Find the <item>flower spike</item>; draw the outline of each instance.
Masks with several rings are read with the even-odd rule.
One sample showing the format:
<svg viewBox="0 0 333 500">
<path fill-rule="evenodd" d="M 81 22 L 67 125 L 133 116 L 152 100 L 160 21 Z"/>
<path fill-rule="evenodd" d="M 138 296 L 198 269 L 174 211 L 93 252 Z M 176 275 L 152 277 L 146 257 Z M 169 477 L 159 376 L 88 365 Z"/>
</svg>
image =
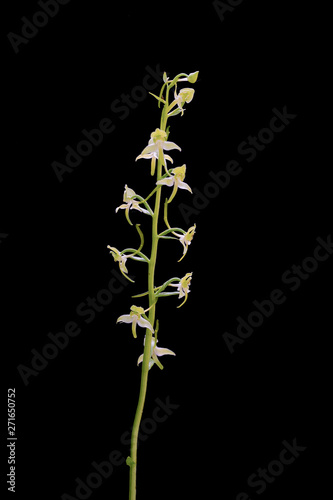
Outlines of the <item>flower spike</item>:
<svg viewBox="0 0 333 500">
<path fill-rule="evenodd" d="M 141 379 L 138 402 L 132 429 L 130 454 L 125 461 L 130 468 L 129 499 L 135 500 L 137 487 L 137 455 L 138 439 L 147 390 L 148 372 L 155 365 L 163 369 L 160 357 L 168 355 L 175 356 L 175 352 L 163 347 L 158 347 L 158 337 L 159 323 L 156 303 L 161 299 L 176 296 L 181 300 L 177 301 L 178 309 L 187 301 L 192 278 L 192 272 L 186 274 L 182 277 L 173 277 L 165 280 L 159 285 L 156 278 L 157 257 L 162 240 L 172 239 L 181 242 L 182 252 L 178 262 L 184 258 L 196 232 L 196 224 L 186 230 L 181 228 L 177 224 L 170 226 L 168 219 L 168 207 L 180 189 L 192 192 L 192 188 L 185 182 L 186 164 L 174 168 L 170 151 L 182 149 L 175 143 L 169 140 L 170 132 L 169 118 L 178 115 L 183 116 L 188 104 L 194 99 L 195 91 L 189 86 L 197 81 L 199 72 L 189 73 L 180 73 L 174 77 L 169 76 L 164 72 L 160 91 L 155 93 L 149 92 L 157 101 L 157 107 L 161 109 L 159 128 L 155 128 L 150 135 L 148 143 L 134 161 L 145 159 L 149 160 L 151 176 L 156 176 L 152 184 L 151 193 L 140 196 L 126 184 L 123 195 L 123 202 L 116 208 L 116 212 L 123 209 L 127 222 L 131 225 L 132 209 L 151 216 L 151 229 L 149 241 L 150 254 L 146 254 L 145 249 L 147 242 L 144 236 L 145 226 L 135 225 L 140 241 L 133 249 L 131 245 L 121 251 L 114 247 L 108 246 L 113 258 L 119 265 L 120 272 L 131 281 L 128 275 L 127 264 L 128 259 L 146 263 L 148 268 L 147 285 L 140 294 L 132 295 L 134 301 L 143 299 L 146 309 L 132 304 L 127 314 L 123 314 L 117 318 L 117 323 L 125 323 L 130 325 L 133 337 L 137 338 L 138 326 L 145 330 L 143 336 L 144 349 L 136 363 L 141 366 Z M 167 270 L 168 264 L 162 261 L 163 272 Z M 164 216 L 165 226 L 160 231 L 160 224 Z M 180 82 L 188 82 L 184 87 Z M 142 179 L 145 189 L 147 183 Z"/>
</svg>

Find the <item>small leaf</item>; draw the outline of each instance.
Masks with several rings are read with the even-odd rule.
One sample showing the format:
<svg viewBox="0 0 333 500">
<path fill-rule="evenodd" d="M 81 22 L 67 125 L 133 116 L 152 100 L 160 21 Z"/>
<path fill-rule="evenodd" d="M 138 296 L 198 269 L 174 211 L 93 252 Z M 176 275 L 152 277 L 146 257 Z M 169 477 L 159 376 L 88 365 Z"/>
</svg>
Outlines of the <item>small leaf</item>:
<svg viewBox="0 0 333 500">
<path fill-rule="evenodd" d="M 154 97 L 159 101 L 164 102 L 162 103 L 166 104 L 166 101 L 163 99 L 150 92 L 148 93 L 150 94 Z"/>
<path fill-rule="evenodd" d="M 133 467 L 131 466 L 135 465 L 135 463 L 131 457 L 129 455 L 126 460 L 126 464 L 130 467 Z"/>
</svg>

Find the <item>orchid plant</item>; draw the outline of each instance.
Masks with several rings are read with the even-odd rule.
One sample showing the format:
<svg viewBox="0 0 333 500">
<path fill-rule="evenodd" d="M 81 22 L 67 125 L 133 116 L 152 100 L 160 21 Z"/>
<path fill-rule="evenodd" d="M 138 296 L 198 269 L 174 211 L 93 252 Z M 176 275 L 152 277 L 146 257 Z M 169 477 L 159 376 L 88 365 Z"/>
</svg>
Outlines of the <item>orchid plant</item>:
<svg viewBox="0 0 333 500">
<path fill-rule="evenodd" d="M 195 225 L 185 230 L 181 228 L 170 226 L 168 219 L 168 206 L 175 197 L 179 189 L 186 190 L 192 193 L 190 186 L 184 181 L 186 173 L 186 164 L 170 169 L 168 162 L 173 164 L 173 159 L 168 153 L 173 150 L 182 151 L 178 145 L 169 141 L 169 127 L 167 123 L 170 118 L 179 114 L 184 115 L 184 105 L 192 101 L 194 94 L 194 88 L 183 88 L 178 91 L 178 87 L 181 82 L 196 83 L 198 76 L 198 72 L 188 74 L 181 73 L 171 80 L 164 72 L 163 83 L 159 96 L 151 94 L 158 102 L 158 107 L 162 108 L 159 128 L 152 132 L 148 144 L 135 160 L 146 159 L 150 160 L 151 166 L 150 170 L 151 176 L 155 177 L 155 185 L 150 194 L 144 198 L 126 185 L 123 197 L 123 203 L 116 208 L 116 212 L 124 209 L 127 222 L 131 225 L 130 212 L 136 210 L 152 218 L 152 237 L 151 248 L 149 257 L 142 251 L 144 244 L 144 236 L 139 224 L 134 225 L 140 238 L 140 244 L 137 249 L 127 248 L 121 251 L 114 247 L 108 246 L 112 256 L 119 265 L 120 272 L 131 281 L 128 275 L 127 263 L 129 259 L 145 263 L 148 267 L 148 291 L 132 297 L 137 299 L 148 298 L 148 305 L 146 309 L 137 305 L 132 305 L 128 314 L 121 315 L 116 322 L 131 324 L 133 337 L 137 338 L 139 326 L 145 330 L 143 354 L 138 357 L 137 365 L 141 364 L 141 380 L 139 397 L 132 430 L 130 456 L 125 460 L 130 469 L 129 500 L 136 500 L 137 452 L 138 436 L 147 390 L 148 372 L 154 365 L 163 370 L 163 366 L 158 358 L 165 355 L 176 355 L 173 351 L 167 348 L 157 347 L 158 339 L 159 321 L 155 319 L 158 299 L 174 295 L 183 300 L 178 307 L 182 306 L 187 300 L 191 285 L 192 271 L 181 278 L 175 277 L 169 279 L 161 285 L 155 286 L 155 273 L 158 245 L 161 239 L 171 239 L 178 240 L 184 249 L 180 260 L 184 258 L 192 241 L 196 229 Z M 162 188 L 170 195 L 165 198 L 163 212 L 161 206 Z M 159 225 L 162 214 L 166 228 L 160 232 Z M 154 196 L 154 208 L 147 202 Z M 169 98 L 172 89 L 174 98 Z"/>
</svg>

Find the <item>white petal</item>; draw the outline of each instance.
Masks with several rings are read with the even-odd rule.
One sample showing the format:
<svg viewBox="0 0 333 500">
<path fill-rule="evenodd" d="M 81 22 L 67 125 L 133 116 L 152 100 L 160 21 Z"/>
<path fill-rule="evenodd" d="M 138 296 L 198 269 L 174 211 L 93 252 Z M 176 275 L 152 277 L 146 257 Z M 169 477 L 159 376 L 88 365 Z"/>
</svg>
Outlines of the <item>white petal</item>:
<svg viewBox="0 0 333 500">
<path fill-rule="evenodd" d="M 178 187 L 181 189 L 185 189 L 191 192 L 192 194 L 192 191 L 189 185 L 186 183 L 180 180 L 178 180 Z"/>
<path fill-rule="evenodd" d="M 158 357 L 166 355 L 177 355 L 174 352 L 166 348 L 163 348 L 155 347 L 155 353 Z"/>
<path fill-rule="evenodd" d="M 119 322 L 129 323 L 132 323 L 133 321 L 133 316 L 129 315 L 124 315 L 120 316 L 117 320 L 117 324 Z"/>
<path fill-rule="evenodd" d="M 157 185 L 162 185 L 173 186 L 174 182 L 175 182 L 175 178 L 173 177 L 168 177 L 164 179 L 162 179 L 156 182 Z"/>
<path fill-rule="evenodd" d="M 144 327 L 142 328 L 147 328 L 151 331 L 154 332 L 153 328 L 149 321 L 146 320 L 140 316 L 138 322 L 139 326 Z"/>
<path fill-rule="evenodd" d="M 181 151 L 181 149 L 178 145 L 173 142 L 166 141 L 165 143 L 164 141 L 163 148 L 164 150 L 179 149 L 177 150 Z"/>
<path fill-rule="evenodd" d="M 154 153 L 151 153 L 147 154 L 141 154 L 138 156 L 137 157 L 135 160 L 136 161 L 139 159 L 143 158 L 146 159 L 151 159 L 154 155 Z"/>
<path fill-rule="evenodd" d="M 143 213 L 150 215 L 149 211 L 139 206 L 137 207 L 132 207 L 138 210 Z"/>
<path fill-rule="evenodd" d="M 152 144 L 148 146 L 142 151 L 141 155 L 144 155 L 156 152 L 158 151 L 158 145 L 154 144 Z"/>
<path fill-rule="evenodd" d="M 172 163 L 173 163 L 173 159 L 168 155 L 164 155 L 164 158 L 171 162 Z"/>
<path fill-rule="evenodd" d="M 119 209 L 126 209 L 127 208 L 127 204 L 123 204 L 119 206 L 118 206 L 115 211 L 117 212 L 115 213 L 117 213 Z"/>
</svg>

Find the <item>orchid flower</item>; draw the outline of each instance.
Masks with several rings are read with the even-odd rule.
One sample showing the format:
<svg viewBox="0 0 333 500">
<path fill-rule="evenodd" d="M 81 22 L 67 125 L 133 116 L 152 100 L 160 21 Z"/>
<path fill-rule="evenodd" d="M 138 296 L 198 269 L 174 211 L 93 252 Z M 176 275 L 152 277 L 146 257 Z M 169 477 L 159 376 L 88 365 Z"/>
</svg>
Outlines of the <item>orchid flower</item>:
<svg viewBox="0 0 333 500">
<path fill-rule="evenodd" d="M 190 273 L 187 273 L 184 277 L 180 279 L 178 284 L 171 283 L 169 286 L 177 287 L 177 290 L 179 293 L 178 297 L 181 298 L 185 296 L 185 298 L 183 302 L 177 307 L 179 308 L 186 302 L 188 297 L 188 293 L 190 292 L 189 288 L 191 281 L 193 272 Z"/>
<path fill-rule="evenodd" d="M 158 341 L 156 337 L 151 339 L 151 351 L 149 363 L 149 370 L 150 370 L 152 366 L 156 363 L 159 368 L 163 370 L 163 366 L 158 359 L 158 357 L 166 355 L 176 355 L 174 352 L 166 348 L 160 348 L 156 346 L 156 345 Z M 139 365 L 143 360 L 143 353 L 138 359 L 137 365 Z M 145 338 L 144 340 L 144 346 L 145 344 Z"/>
<path fill-rule="evenodd" d="M 187 190 L 192 193 L 192 191 L 189 185 L 183 181 L 185 177 L 186 169 L 185 163 L 183 166 L 175 168 L 171 170 L 171 176 L 157 181 L 156 184 L 159 185 L 165 185 L 170 187 L 173 186 L 173 190 L 170 198 L 168 201 L 169 204 L 173 199 L 177 192 L 178 188 Z"/>
<path fill-rule="evenodd" d="M 145 159 L 152 158 L 152 175 L 154 174 L 156 161 L 161 155 L 162 161 L 162 165 L 166 168 L 166 163 L 165 158 L 172 162 L 172 159 L 168 155 L 164 155 L 164 150 L 168 151 L 173 149 L 177 149 L 181 152 L 181 148 L 173 142 L 167 141 L 167 133 L 163 130 L 157 128 L 151 135 L 151 139 L 149 140 L 148 145 L 141 153 L 136 159 L 145 158 Z"/>
<path fill-rule="evenodd" d="M 133 305 L 130 309 L 130 314 L 121 316 L 117 319 L 117 323 L 132 323 L 132 333 L 135 339 L 137 338 L 136 329 L 137 324 L 144 328 L 148 328 L 154 334 L 154 330 L 151 324 L 145 314 L 146 310 L 145 311 L 142 307 L 138 307 Z"/>
<path fill-rule="evenodd" d="M 191 244 L 194 234 L 195 234 L 196 224 L 193 225 L 193 226 L 189 228 L 187 232 L 184 234 L 179 234 L 173 231 L 172 234 L 173 234 L 179 238 L 179 240 L 183 246 L 183 256 L 177 261 L 179 262 L 183 259 L 186 254 L 188 250 L 188 246 Z"/>
<path fill-rule="evenodd" d="M 151 175 L 153 176 L 155 172 L 156 162 L 157 159 L 158 161 L 158 156 L 159 156 L 158 152 L 154 151 L 153 152 L 146 154 L 142 154 L 137 157 L 136 160 L 141 158 L 146 159 L 151 159 Z M 173 163 L 173 159 L 168 155 L 166 154 L 164 155 L 165 165 L 164 165 L 167 171 L 167 167 L 166 160 L 171 161 L 169 162 Z"/>
<path fill-rule="evenodd" d="M 107 248 L 110 249 L 110 253 L 111 253 L 113 257 L 115 262 L 119 262 L 119 267 L 122 274 L 124 275 L 128 274 L 128 269 L 127 271 L 126 265 L 127 257 L 120 252 L 114 247 L 112 247 L 108 245 Z M 126 277 L 129 279 L 127 276 Z"/>
<path fill-rule="evenodd" d="M 125 184 L 125 189 L 124 193 L 123 198 L 124 203 L 116 208 L 116 213 L 117 213 L 119 209 L 125 209 L 125 212 L 126 218 L 130 225 L 133 225 L 129 217 L 129 211 L 130 209 L 134 209 L 147 214 L 152 215 L 152 213 L 145 209 L 140 206 L 138 201 L 133 198 L 138 197 L 135 192 L 126 185 Z"/>
<path fill-rule="evenodd" d="M 170 105 L 168 109 L 171 110 L 176 104 L 179 108 L 175 110 L 168 113 L 169 118 L 170 117 L 180 113 L 183 115 L 185 110 L 184 111 L 183 105 L 192 101 L 194 94 L 194 89 L 190 88 L 184 88 L 179 91 L 178 95 L 175 88 L 174 96 L 174 100 Z"/>
</svg>

